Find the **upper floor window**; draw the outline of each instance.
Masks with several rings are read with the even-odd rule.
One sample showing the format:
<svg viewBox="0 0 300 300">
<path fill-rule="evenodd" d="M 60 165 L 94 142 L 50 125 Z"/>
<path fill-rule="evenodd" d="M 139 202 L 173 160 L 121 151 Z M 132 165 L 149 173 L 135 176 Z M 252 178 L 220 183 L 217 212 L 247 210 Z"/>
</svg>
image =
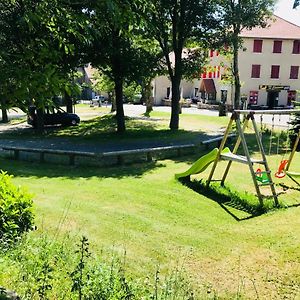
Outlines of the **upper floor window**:
<svg viewBox="0 0 300 300">
<path fill-rule="evenodd" d="M 282 51 L 282 41 L 278 40 L 275 40 L 273 44 L 273 53 L 281 53 Z"/>
<path fill-rule="evenodd" d="M 260 73 L 261 65 L 252 65 L 251 78 L 260 78 Z"/>
<path fill-rule="evenodd" d="M 272 65 L 271 68 L 271 78 L 276 79 L 280 78 L 279 77 L 280 66 L 278 65 Z"/>
<path fill-rule="evenodd" d="M 263 40 L 254 40 L 253 47 L 253 52 L 257 53 L 261 53 L 262 52 L 262 48 Z"/>
<path fill-rule="evenodd" d="M 298 79 L 299 67 L 300 66 L 291 66 L 290 71 L 290 79 Z"/>
<path fill-rule="evenodd" d="M 293 49 L 292 53 L 295 54 L 300 54 L 300 40 L 294 40 L 293 45 Z"/>
</svg>

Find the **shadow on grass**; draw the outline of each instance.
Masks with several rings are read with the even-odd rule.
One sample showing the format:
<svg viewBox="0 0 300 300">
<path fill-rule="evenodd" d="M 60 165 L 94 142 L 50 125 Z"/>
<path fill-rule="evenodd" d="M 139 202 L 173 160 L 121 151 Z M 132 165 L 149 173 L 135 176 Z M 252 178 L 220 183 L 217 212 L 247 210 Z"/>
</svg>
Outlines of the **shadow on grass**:
<svg viewBox="0 0 300 300">
<path fill-rule="evenodd" d="M 132 177 L 133 178 L 140 178 L 144 173 L 152 171 L 156 169 L 165 167 L 165 164 L 155 162 L 144 164 L 135 164 L 105 168 L 98 168 L 94 166 L 91 167 L 87 166 L 71 166 L 48 164 L 41 164 L 33 162 L 18 161 L 1 159 L 1 169 L 11 175 L 18 177 L 30 177 L 43 178 L 41 177 L 54 178 L 61 177 L 69 179 L 87 178 L 98 177 L 99 179 L 112 178 L 120 179 Z"/>
<path fill-rule="evenodd" d="M 260 205 L 257 198 L 253 194 L 248 194 L 242 195 L 235 191 L 232 191 L 229 187 L 212 184 L 208 187 L 206 186 L 206 182 L 201 180 L 199 181 L 195 180 L 191 181 L 187 178 L 181 178 L 180 182 L 194 191 L 219 204 L 222 209 L 231 216 L 237 221 L 242 221 L 250 219 L 256 217 L 260 216 L 270 211 L 275 209 L 274 205 L 272 204 L 273 198 L 265 197 L 263 206 Z"/>
</svg>

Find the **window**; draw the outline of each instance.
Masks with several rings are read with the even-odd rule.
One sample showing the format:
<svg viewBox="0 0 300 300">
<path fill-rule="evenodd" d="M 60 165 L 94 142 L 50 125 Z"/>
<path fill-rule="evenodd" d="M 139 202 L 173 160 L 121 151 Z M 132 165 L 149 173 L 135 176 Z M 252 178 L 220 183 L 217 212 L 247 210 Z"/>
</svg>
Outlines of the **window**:
<svg viewBox="0 0 300 300">
<path fill-rule="evenodd" d="M 283 41 L 275 40 L 273 44 L 273 53 L 281 53 L 282 51 L 282 42 Z"/>
<path fill-rule="evenodd" d="M 167 93 L 166 98 L 169 98 L 171 93 L 171 88 L 169 87 L 167 87 Z"/>
<path fill-rule="evenodd" d="M 263 41 L 261 40 L 254 40 L 253 48 L 253 52 L 257 53 L 261 53 L 262 51 L 262 47 Z"/>
<path fill-rule="evenodd" d="M 272 65 L 271 68 L 271 78 L 276 79 L 280 78 L 279 77 L 279 74 L 280 66 L 278 65 Z"/>
<path fill-rule="evenodd" d="M 300 40 L 294 40 L 293 45 L 293 52 L 291 53 L 296 54 L 300 54 Z"/>
<path fill-rule="evenodd" d="M 252 65 L 251 79 L 252 78 L 260 78 L 260 73 L 261 65 Z"/>
<path fill-rule="evenodd" d="M 290 71 L 290 79 L 298 79 L 299 67 L 300 66 L 291 66 Z"/>
</svg>

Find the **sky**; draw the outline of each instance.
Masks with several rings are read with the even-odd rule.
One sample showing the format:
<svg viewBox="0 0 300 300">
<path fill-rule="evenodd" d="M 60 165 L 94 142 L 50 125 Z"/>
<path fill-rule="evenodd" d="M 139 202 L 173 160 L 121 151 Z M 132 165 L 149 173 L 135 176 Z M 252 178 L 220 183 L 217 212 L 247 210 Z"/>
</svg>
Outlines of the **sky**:
<svg viewBox="0 0 300 300">
<path fill-rule="evenodd" d="M 274 14 L 295 24 L 299 26 L 300 26 L 300 6 L 299 6 L 295 9 L 292 8 L 294 3 L 294 0 L 278 0 L 276 5 Z"/>
</svg>

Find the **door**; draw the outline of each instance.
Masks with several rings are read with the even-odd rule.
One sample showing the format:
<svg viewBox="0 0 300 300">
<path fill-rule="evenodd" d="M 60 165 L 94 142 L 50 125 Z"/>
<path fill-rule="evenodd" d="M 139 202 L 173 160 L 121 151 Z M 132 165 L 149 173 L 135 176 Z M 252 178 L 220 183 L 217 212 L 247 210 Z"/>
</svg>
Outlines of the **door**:
<svg viewBox="0 0 300 300">
<path fill-rule="evenodd" d="M 277 91 L 268 91 L 267 101 L 267 105 L 269 109 L 273 109 L 278 106 L 279 92 Z"/>
</svg>

